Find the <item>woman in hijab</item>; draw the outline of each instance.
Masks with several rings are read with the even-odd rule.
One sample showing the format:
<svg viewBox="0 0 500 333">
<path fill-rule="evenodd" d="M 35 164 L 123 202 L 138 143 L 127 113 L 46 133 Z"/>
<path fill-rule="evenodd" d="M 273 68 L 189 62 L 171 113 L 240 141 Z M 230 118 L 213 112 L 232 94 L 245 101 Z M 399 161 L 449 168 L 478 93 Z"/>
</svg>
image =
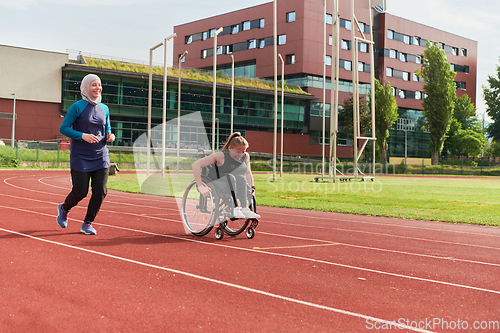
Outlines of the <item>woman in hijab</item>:
<svg viewBox="0 0 500 333">
<path fill-rule="evenodd" d="M 64 203 L 58 205 L 57 223 L 63 228 L 67 228 L 69 211 L 87 196 L 90 181 L 92 193 L 84 220 L 80 231 L 87 235 L 96 235 L 96 230 L 91 226 L 107 193 L 107 183 L 110 164 L 109 151 L 105 143 L 115 141 L 115 136 L 111 132 L 110 120 L 108 107 L 101 102 L 101 80 L 97 75 L 89 74 L 83 78 L 80 88 L 82 99 L 71 105 L 60 127 L 60 132 L 71 139 L 70 154 L 70 163 L 72 183 L 72 189 L 66 198 Z"/>
</svg>

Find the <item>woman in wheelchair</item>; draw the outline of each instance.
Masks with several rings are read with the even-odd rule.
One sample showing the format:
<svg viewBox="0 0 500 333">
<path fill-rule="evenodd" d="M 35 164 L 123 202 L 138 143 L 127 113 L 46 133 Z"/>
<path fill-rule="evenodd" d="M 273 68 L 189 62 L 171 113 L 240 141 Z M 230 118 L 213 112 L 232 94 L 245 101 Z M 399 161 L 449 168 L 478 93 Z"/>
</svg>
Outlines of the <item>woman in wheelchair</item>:
<svg viewBox="0 0 500 333">
<path fill-rule="evenodd" d="M 251 210 L 247 201 L 248 186 L 255 190 L 250 164 L 250 158 L 246 151 L 249 145 L 246 139 L 242 137 L 240 132 L 234 132 L 228 139 L 222 150 L 200 159 L 192 164 L 193 173 L 198 189 L 199 193 L 205 197 L 210 194 L 210 189 L 203 185 L 201 176 L 202 168 L 208 167 L 213 164 L 215 167 L 209 176 L 217 188 L 232 193 L 235 202 L 235 206 L 233 210 L 233 217 L 239 219 L 257 219 L 261 217 Z"/>
</svg>

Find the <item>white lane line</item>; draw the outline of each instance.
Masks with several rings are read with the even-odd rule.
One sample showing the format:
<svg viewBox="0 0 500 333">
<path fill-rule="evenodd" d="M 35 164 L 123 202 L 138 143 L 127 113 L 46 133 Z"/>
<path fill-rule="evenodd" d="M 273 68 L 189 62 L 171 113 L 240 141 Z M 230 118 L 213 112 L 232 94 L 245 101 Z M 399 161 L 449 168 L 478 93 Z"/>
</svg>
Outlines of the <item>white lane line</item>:
<svg viewBox="0 0 500 333">
<path fill-rule="evenodd" d="M 314 308 L 333 312 L 363 319 L 373 322 L 384 324 L 394 325 L 400 329 L 406 329 L 417 332 L 433 332 L 425 330 L 378 318 L 349 311 L 326 306 L 310 302 L 300 300 L 244 286 L 207 277 L 170 268 L 151 264 L 135 260 L 83 248 L 63 243 L 53 241 L 13 231 L 1 228 L 0 229 L 1 231 L 26 237 L 32 239 L 85 252 L 121 261 L 152 268 L 162 270 L 196 279 L 213 283 L 241 290 L 290 302 Z"/>
<path fill-rule="evenodd" d="M 270 236 L 288 238 L 325 243 L 335 243 L 349 247 L 359 248 L 377 251 L 387 252 L 419 257 L 423 257 L 441 260 L 456 261 L 464 262 L 483 265 L 495 266 L 499 267 L 500 264 L 485 262 L 470 260 L 466 259 L 437 256 L 424 254 L 414 253 L 403 251 L 386 249 L 373 247 L 369 247 L 333 241 L 301 237 L 282 234 L 278 234 L 260 231 L 259 234 L 265 234 Z M 136 217 L 140 217 L 157 220 L 177 223 L 182 224 L 181 220 L 172 219 L 148 215 L 147 216 L 140 214 L 125 212 L 120 212 L 109 210 L 101 209 L 101 211 L 109 213 L 129 215 Z M 484 247 L 484 246 L 466 244 L 422 239 L 418 238 L 417 240 L 437 242 L 445 242 L 446 244 L 466 246 Z M 21 199 L 45 203 L 49 203 L 51 202 L 40 200 L 14 196 L 0 193 L 0 195 Z M 11 209 L 16 209 L 16 208 L 4 206 L 0 206 Z M 500 248 L 496 248 L 486 247 L 495 250 L 500 250 Z M 87 208 L 78 206 L 75 208 L 85 209 Z M 410 237 L 406 237 L 414 240 L 417 238 Z M 36 213 L 38 212 L 27 211 L 31 213 Z M 397 237 L 404 237 L 402 236 L 394 236 Z M 51 203 L 55 205 L 58 203 Z M 135 230 L 134 228 L 129 230 Z M 43 215 L 52 216 L 45 214 Z"/>
<path fill-rule="evenodd" d="M 245 251 L 299 260 L 323 264 L 372 273 L 412 280 L 438 284 L 443 285 L 490 293 L 496 294 L 500 295 L 500 291 L 453 283 L 442 281 L 416 277 L 377 270 L 338 263 L 315 259 L 265 251 L 239 247 L 215 243 L 210 243 L 205 241 L 176 236 L 161 234 L 135 229 L 129 228 L 94 222 L 93 224 L 108 227 L 123 230 L 155 236 L 159 236 L 179 240 L 188 241 L 201 244 L 220 247 L 242 251 Z M 0 208 L 6 208 L 36 214 L 53 217 L 54 215 L 30 211 L 23 209 L 4 206 L 0 206 Z"/>
<path fill-rule="evenodd" d="M 500 267 L 500 264 L 485 262 L 478 261 L 465 259 L 446 257 L 408 252 L 404 251 L 393 250 L 359 245 L 351 244 L 335 241 L 331 241 L 294 236 L 264 232 L 262 231 L 258 234 L 265 234 L 271 236 L 279 237 L 288 238 L 307 241 L 312 241 L 326 243 L 333 245 L 342 245 L 347 247 L 351 247 L 370 250 L 386 252 L 407 255 L 421 257 L 436 259 L 445 260 L 464 262 L 476 264 L 493 266 Z"/>
</svg>

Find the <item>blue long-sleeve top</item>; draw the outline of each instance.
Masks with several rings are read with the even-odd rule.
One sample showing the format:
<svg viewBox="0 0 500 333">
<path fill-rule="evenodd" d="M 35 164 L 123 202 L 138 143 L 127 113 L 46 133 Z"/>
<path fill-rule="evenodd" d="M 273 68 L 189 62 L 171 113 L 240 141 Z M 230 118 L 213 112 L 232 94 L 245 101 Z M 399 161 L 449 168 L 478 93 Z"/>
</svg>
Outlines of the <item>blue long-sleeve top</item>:
<svg viewBox="0 0 500 333">
<path fill-rule="evenodd" d="M 83 100 L 81 100 L 71 105 L 60 127 L 61 134 L 71 138 L 70 155 L 70 166 L 72 170 L 83 172 L 89 172 L 110 167 L 109 151 L 106 146 L 107 134 L 111 132 L 109 113 L 108 107 L 102 103 L 95 105 Z M 89 143 L 81 139 L 84 133 L 93 134 L 99 138 L 99 143 Z"/>
</svg>

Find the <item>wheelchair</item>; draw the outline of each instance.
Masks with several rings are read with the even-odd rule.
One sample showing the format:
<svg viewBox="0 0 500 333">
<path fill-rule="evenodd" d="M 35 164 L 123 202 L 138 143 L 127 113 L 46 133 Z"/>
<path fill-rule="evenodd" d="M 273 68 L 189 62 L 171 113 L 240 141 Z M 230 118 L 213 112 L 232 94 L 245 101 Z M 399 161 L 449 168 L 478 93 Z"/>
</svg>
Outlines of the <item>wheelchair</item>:
<svg viewBox="0 0 500 333">
<path fill-rule="evenodd" d="M 245 234 L 248 239 L 252 239 L 255 234 L 255 229 L 258 224 L 258 219 L 236 219 L 232 218 L 234 204 L 234 200 L 232 195 L 214 185 L 209 177 L 202 175 L 202 183 L 210 189 L 210 194 L 206 197 L 202 196 L 199 192 L 195 181 L 192 181 L 187 187 L 183 195 L 181 213 L 183 222 L 186 228 L 195 236 L 203 236 L 209 233 L 215 226 L 215 237 L 218 241 L 223 238 L 225 233 L 231 236 L 235 236 L 246 230 Z M 247 199 L 250 209 L 256 213 L 256 198 L 248 185 Z"/>
</svg>

